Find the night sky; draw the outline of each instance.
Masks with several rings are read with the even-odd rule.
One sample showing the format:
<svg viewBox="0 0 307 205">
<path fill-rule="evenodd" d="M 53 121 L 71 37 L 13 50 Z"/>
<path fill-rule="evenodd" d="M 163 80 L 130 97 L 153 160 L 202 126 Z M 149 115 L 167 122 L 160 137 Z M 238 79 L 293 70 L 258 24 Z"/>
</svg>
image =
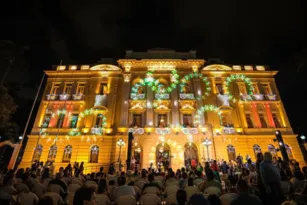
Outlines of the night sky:
<svg viewBox="0 0 307 205">
<path fill-rule="evenodd" d="M 276 78 L 277 85 L 292 125 L 296 133 L 307 133 L 306 104 L 304 98 L 307 94 L 306 78 L 307 62 L 307 20 L 303 2 L 293 0 L 289 1 L 261 0 L 255 1 L 217 0 L 213 1 L 201 0 L 156 0 L 152 1 L 140 0 L 112 0 L 107 1 L 99 0 L 75 1 L 69 0 L 54 1 L 34 0 L 30 1 L 22 0 L 12 0 L 1 6 L 1 25 L 0 40 L 10 40 L 20 47 L 26 48 L 23 60 L 24 62 L 13 66 L 5 83 L 9 84 L 14 83 L 17 91 L 14 96 L 19 106 L 18 112 L 13 117 L 23 128 L 43 72 L 63 60 L 63 64 L 95 64 L 100 58 L 124 58 L 125 50 L 144 51 L 151 48 L 168 48 L 180 51 L 196 50 L 198 58 L 207 60 L 211 58 L 218 58 L 227 64 L 250 64 L 269 65 L 271 69 L 280 71 Z"/>
</svg>

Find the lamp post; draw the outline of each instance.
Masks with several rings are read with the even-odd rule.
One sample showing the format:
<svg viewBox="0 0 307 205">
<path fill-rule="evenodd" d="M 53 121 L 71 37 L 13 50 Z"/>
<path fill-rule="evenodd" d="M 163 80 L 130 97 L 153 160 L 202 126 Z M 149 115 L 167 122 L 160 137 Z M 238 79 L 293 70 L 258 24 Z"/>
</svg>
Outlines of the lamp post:
<svg viewBox="0 0 307 205">
<path fill-rule="evenodd" d="M 125 141 L 121 138 L 117 141 L 117 145 L 120 147 L 118 160 L 119 164 L 119 169 L 121 172 L 121 158 L 120 160 L 121 152 L 121 147 L 125 145 Z"/>
<path fill-rule="evenodd" d="M 202 141 L 203 146 L 206 146 L 207 150 L 207 160 L 209 160 L 209 147 L 212 143 L 213 142 L 209 139 L 207 138 Z"/>
</svg>

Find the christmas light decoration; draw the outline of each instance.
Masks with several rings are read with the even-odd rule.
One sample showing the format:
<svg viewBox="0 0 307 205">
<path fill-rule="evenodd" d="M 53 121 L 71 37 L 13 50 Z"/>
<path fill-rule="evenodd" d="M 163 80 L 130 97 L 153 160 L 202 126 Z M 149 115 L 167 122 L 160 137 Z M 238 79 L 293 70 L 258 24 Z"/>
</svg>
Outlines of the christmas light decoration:
<svg viewBox="0 0 307 205">
<path fill-rule="evenodd" d="M 204 98 L 210 95 L 211 90 L 210 83 L 207 77 L 204 77 L 203 75 L 196 72 L 195 72 L 184 76 L 181 80 L 180 85 L 180 92 L 183 93 L 184 93 L 184 89 L 188 81 L 192 80 L 190 79 L 198 78 L 202 80 L 202 81 L 205 85 L 205 91 L 203 97 Z M 192 97 L 192 96 L 183 96 L 181 97 L 191 99 Z M 201 94 L 200 89 L 198 92 L 199 96 Z M 193 97 L 194 98 L 194 94 Z"/>
<path fill-rule="evenodd" d="M 235 81 L 239 80 L 244 82 L 247 86 L 248 91 L 247 95 L 250 97 L 244 97 L 243 100 L 245 101 L 253 99 L 249 96 L 253 94 L 253 90 L 252 85 L 250 78 L 249 78 L 242 74 L 241 75 L 237 74 L 233 74 L 226 78 L 226 82 L 225 84 L 226 90 L 226 94 L 230 97 L 228 98 L 234 102 L 234 103 L 240 99 L 236 99 L 230 92 L 229 94 L 229 88 L 232 82 Z"/>
</svg>

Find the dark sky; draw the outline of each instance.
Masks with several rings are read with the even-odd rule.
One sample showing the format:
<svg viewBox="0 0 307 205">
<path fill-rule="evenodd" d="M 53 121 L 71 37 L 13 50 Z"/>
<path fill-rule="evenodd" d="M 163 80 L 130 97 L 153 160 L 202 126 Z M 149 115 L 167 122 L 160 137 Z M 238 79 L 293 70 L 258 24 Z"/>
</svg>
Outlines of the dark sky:
<svg viewBox="0 0 307 205">
<path fill-rule="evenodd" d="M 199 59 L 219 58 L 227 64 L 266 64 L 275 70 L 279 70 L 276 81 L 293 127 L 297 133 L 303 132 L 307 133 L 306 111 L 304 97 L 307 93 L 307 87 L 305 83 L 307 66 L 306 25 L 307 19 L 304 13 L 305 6 L 302 1 L 293 0 L 289 1 L 263 0 L 254 1 L 220 0 L 209 1 L 205 0 L 156 0 L 152 1 L 140 0 L 111 0 L 107 1 L 99 0 L 76 1 L 68 0 L 55 1 L 35 0 L 30 1 L 22 0 L 12 0 L 6 2 L 6 6 L 1 6 L 1 25 L 0 40 L 10 40 L 20 46 L 29 46 L 29 50 L 25 52 L 25 65 L 21 70 L 16 66 L 9 76 L 8 81 L 13 78 L 21 85 L 23 96 L 18 101 L 20 108 L 16 115 L 22 115 L 22 121 L 29 111 L 29 101 L 34 97 L 35 89 L 38 85 L 44 69 L 51 69 L 51 65 L 58 64 L 62 59 L 64 64 L 85 63 L 93 64 L 103 57 L 123 58 L 125 50 L 145 51 L 150 48 L 160 47 L 173 49 L 180 51 L 196 50 Z M 24 103 L 22 99 L 26 94 L 28 102 Z"/>
</svg>

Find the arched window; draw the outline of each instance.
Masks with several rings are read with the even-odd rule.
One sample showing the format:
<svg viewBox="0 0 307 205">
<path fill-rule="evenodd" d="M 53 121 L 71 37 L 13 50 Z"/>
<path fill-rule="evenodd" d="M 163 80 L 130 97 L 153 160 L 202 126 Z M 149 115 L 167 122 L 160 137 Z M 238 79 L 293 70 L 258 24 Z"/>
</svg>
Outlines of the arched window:
<svg viewBox="0 0 307 205">
<path fill-rule="evenodd" d="M 256 145 L 253 145 L 253 150 L 256 158 L 257 158 L 257 154 L 260 153 L 261 153 L 261 148 L 258 144 L 254 144 Z"/>
<path fill-rule="evenodd" d="M 171 158 L 170 151 L 171 153 L 170 146 L 166 143 L 161 143 L 157 145 L 156 150 L 156 158 L 157 166 L 158 168 L 162 168 L 167 169 L 171 164 Z"/>
<path fill-rule="evenodd" d="M 40 159 L 42 152 L 43 146 L 40 144 L 38 144 L 34 152 L 33 157 L 33 161 L 40 161 Z"/>
<path fill-rule="evenodd" d="M 227 147 L 227 151 L 229 160 L 236 160 L 236 158 L 235 147 L 232 145 L 228 145 Z"/>
<path fill-rule="evenodd" d="M 293 159 L 292 149 L 289 145 L 285 144 L 285 148 L 288 155 L 288 157 L 290 160 Z"/>
<path fill-rule="evenodd" d="M 276 157 L 277 156 L 277 152 L 275 146 L 271 144 L 268 145 L 268 151 L 273 155 L 271 156 Z"/>
<path fill-rule="evenodd" d="M 56 145 L 52 145 L 49 150 L 48 157 L 47 161 L 53 161 L 51 162 L 55 161 L 56 156 L 57 152 L 57 146 Z"/>
<path fill-rule="evenodd" d="M 62 162 L 70 162 L 72 151 L 72 146 L 71 145 L 67 145 L 64 149 L 64 152 Z"/>
<path fill-rule="evenodd" d="M 91 148 L 90 153 L 90 163 L 98 163 L 99 148 L 97 145 L 93 145 Z"/>
</svg>

